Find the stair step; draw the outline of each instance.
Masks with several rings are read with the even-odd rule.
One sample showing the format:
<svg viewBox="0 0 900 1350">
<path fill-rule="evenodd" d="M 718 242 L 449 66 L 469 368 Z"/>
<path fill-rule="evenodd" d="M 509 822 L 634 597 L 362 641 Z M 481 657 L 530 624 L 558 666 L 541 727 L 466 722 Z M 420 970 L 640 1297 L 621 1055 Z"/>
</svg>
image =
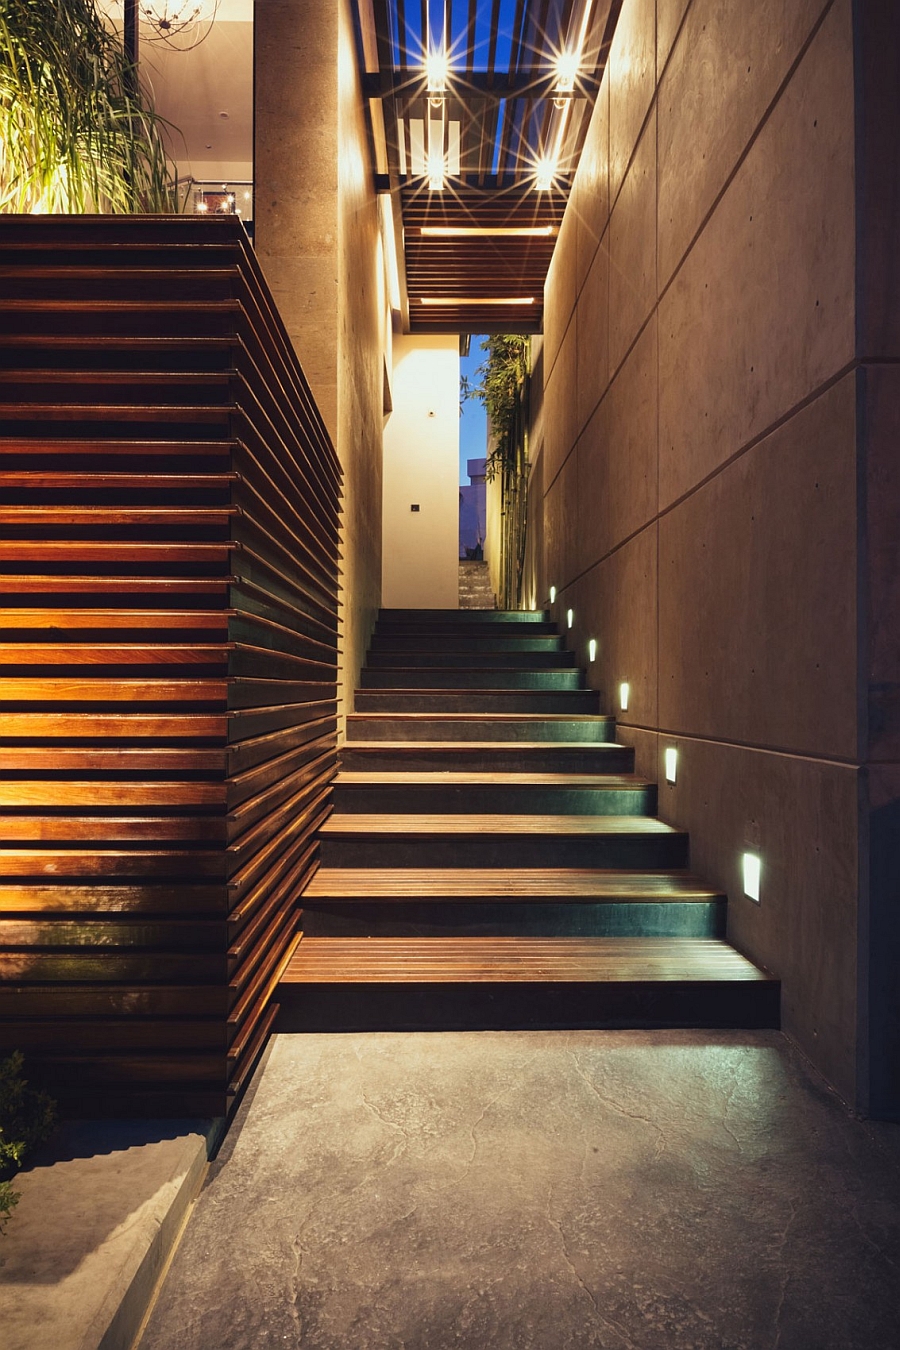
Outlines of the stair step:
<svg viewBox="0 0 900 1350">
<path fill-rule="evenodd" d="M 421 650 L 386 650 L 380 647 L 369 650 L 366 665 L 368 671 L 385 668 L 439 668 L 464 671 L 479 669 L 566 669 L 575 666 L 575 653 L 555 649 L 543 651 L 473 651 Z"/>
<path fill-rule="evenodd" d="M 573 775 L 561 773 L 420 772 L 387 772 L 342 770 L 334 781 L 334 806 L 338 812 L 398 813 L 441 812 L 484 815 L 507 811 L 512 814 L 601 815 L 642 815 L 652 813 L 656 805 L 656 785 L 633 775 Z"/>
<path fill-rule="evenodd" d="M 454 668 L 418 666 L 413 668 L 394 666 L 383 668 L 364 668 L 360 675 L 360 688 L 364 690 L 383 689 L 436 690 L 538 690 L 557 691 L 580 690 L 584 688 L 584 673 L 578 669 L 528 669 L 521 666 L 515 669 L 498 669 L 477 667 Z"/>
<path fill-rule="evenodd" d="M 304 893 L 304 929 L 309 936 L 519 936 L 725 936 L 726 898 L 687 873 L 645 873 L 580 869 L 421 869 L 409 868 L 359 869 L 320 867 Z"/>
<path fill-rule="evenodd" d="M 599 713 L 599 695 L 593 690 L 551 690 L 531 689 L 523 690 L 471 689 L 464 690 L 419 688 L 407 690 L 357 690 L 355 704 L 357 712 L 419 712 L 432 713 L 451 712 L 472 713 L 478 711 L 486 713 L 505 712 L 538 713 Z"/>
<path fill-rule="evenodd" d="M 358 712 L 347 715 L 347 741 L 460 742 L 477 743 L 489 738 L 492 743 L 586 743 L 608 744 L 614 741 L 615 719 L 612 715 L 592 714 L 585 715 L 509 713 L 478 714 L 470 710 L 463 712 Z"/>
<path fill-rule="evenodd" d="M 537 938 L 533 937 L 399 938 L 303 938 L 289 963 L 279 986 L 280 1030 L 427 1029 L 655 1026 L 777 1027 L 779 984 L 722 941 L 708 938 Z"/>
<path fill-rule="evenodd" d="M 563 652 L 563 639 L 557 634 L 537 634 L 527 631 L 502 632 L 482 628 L 475 634 L 460 636 L 457 632 L 432 634 L 426 641 L 414 633 L 396 633 L 388 635 L 374 635 L 369 650 L 369 662 L 373 654 L 405 652 L 423 654 L 453 653 L 462 655 L 552 652 Z"/>
<path fill-rule="evenodd" d="M 345 742 L 340 755 L 343 770 L 359 772 L 428 771 L 457 772 L 485 770 L 500 773 L 628 773 L 633 767 L 634 752 L 632 748 L 609 742 L 558 743 L 523 742 L 513 745 L 503 742 L 354 741 Z"/>
<path fill-rule="evenodd" d="M 549 621 L 545 611 L 531 611 L 488 609 L 484 610 L 424 609 L 395 609 L 385 608 L 380 610 L 375 630 L 384 625 L 401 624 L 413 625 L 417 630 L 432 623 L 437 622 L 464 628 L 471 625 L 489 624 L 494 625 L 547 625 Z"/>
<path fill-rule="evenodd" d="M 688 834 L 653 818 L 626 815 L 586 816 L 558 815 L 360 813 L 334 812 L 320 829 L 320 858 L 324 866 L 353 867 L 577 867 L 661 869 L 684 868 L 687 864 Z"/>
</svg>

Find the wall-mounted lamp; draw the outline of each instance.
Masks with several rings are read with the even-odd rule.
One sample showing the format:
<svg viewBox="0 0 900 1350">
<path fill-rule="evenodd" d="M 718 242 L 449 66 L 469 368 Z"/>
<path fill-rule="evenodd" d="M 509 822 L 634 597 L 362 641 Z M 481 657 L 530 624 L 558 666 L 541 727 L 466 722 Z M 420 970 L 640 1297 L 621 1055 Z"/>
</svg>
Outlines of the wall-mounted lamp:
<svg viewBox="0 0 900 1350">
<path fill-rule="evenodd" d="M 442 49 L 432 49 L 426 57 L 425 66 L 427 89 L 431 106 L 438 107 L 442 105 L 446 91 L 450 67 L 447 55 Z"/>
<path fill-rule="evenodd" d="M 664 762 L 665 778 L 668 783 L 673 784 L 676 782 L 678 753 L 676 747 L 666 747 L 664 754 Z"/>
<path fill-rule="evenodd" d="M 630 686 L 628 682 L 621 682 L 619 688 L 619 703 L 621 711 L 627 711 L 629 702 Z"/>
<path fill-rule="evenodd" d="M 759 855 L 753 853 L 745 852 L 742 856 L 743 890 L 745 895 L 756 903 L 760 903 L 760 887 L 761 861 Z"/>
<path fill-rule="evenodd" d="M 590 639 L 588 644 L 589 660 L 591 663 L 595 662 L 597 653 L 597 641 L 594 639 Z"/>
</svg>

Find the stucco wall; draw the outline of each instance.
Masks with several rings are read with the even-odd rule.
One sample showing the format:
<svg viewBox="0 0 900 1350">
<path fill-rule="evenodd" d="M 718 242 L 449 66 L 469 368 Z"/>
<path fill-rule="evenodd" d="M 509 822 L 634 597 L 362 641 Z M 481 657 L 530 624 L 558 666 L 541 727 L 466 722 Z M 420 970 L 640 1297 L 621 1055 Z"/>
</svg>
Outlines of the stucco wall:
<svg viewBox="0 0 900 1350">
<path fill-rule="evenodd" d="M 458 608 L 459 466 L 459 350 L 456 336 L 418 336 L 394 338 L 393 410 L 384 432 L 384 497 L 383 604 L 392 608 Z"/>
<path fill-rule="evenodd" d="M 619 735 L 637 749 L 638 768 L 660 782 L 660 813 L 691 831 L 693 867 L 729 893 L 729 936 L 736 946 L 783 978 L 783 1025 L 847 1098 L 865 1105 L 867 1086 L 858 1066 L 866 895 L 858 808 L 867 791 L 861 740 L 859 639 L 866 625 L 858 546 L 862 504 L 856 443 L 860 398 L 897 374 L 880 369 L 868 384 L 856 361 L 856 188 L 853 19 L 850 0 L 775 0 L 739 5 L 716 0 L 626 0 L 546 287 L 544 445 L 533 502 L 544 544 L 537 588 L 540 601 L 557 585 L 556 615 L 575 609 L 574 638 L 585 660 L 588 639 L 600 642 L 591 678 L 613 712 L 622 680 L 632 690 Z M 763 857 L 761 904 L 743 896 L 739 858 L 748 846 Z M 680 751 L 677 785 L 665 785 L 661 754 L 671 744 Z M 896 356 L 896 333 L 883 337 Z"/>
</svg>

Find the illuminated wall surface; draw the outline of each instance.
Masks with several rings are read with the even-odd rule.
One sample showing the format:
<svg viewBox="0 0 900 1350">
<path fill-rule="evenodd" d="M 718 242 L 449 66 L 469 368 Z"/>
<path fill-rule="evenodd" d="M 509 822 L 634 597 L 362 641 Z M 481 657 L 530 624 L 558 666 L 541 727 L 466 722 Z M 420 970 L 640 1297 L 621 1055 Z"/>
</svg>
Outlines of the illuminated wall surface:
<svg viewBox="0 0 900 1350">
<path fill-rule="evenodd" d="M 900 729 L 896 603 L 896 438 L 900 416 L 900 299 L 888 241 L 896 235 L 896 117 L 887 53 L 896 49 L 891 6 L 811 3 L 721 5 L 709 0 L 626 0 L 546 288 L 543 409 L 534 435 L 532 564 L 539 598 L 557 585 L 556 619 L 573 609 L 576 648 L 599 641 L 592 679 L 613 709 L 621 682 L 631 690 L 620 737 L 637 748 L 638 769 L 661 782 L 661 814 L 691 831 L 694 868 L 729 891 L 729 938 L 784 980 L 784 1025 L 847 1098 L 884 1110 L 900 1078 L 895 1011 L 889 1008 L 889 970 L 898 946 L 885 877 L 897 870 Z M 740 859 L 748 851 L 761 857 L 760 904 L 745 896 Z M 664 750 L 679 751 L 677 782 L 665 785 Z"/>
</svg>

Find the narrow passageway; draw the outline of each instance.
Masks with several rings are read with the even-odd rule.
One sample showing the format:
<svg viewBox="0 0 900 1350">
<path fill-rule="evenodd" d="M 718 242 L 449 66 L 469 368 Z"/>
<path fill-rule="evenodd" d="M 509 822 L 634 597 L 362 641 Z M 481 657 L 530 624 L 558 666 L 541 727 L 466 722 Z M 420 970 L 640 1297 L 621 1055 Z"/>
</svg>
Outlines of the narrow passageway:
<svg viewBox="0 0 900 1350">
<path fill-rule="evenodd" d="M 894 1350 L 900 1309 L 896 1264 L 900 1159 L 892 1127 L 854 1120 L 776 1032 L 543 1032 L 310 1034 L 277 1036 L 212 1170 L 146 1328 L 139 1350 L 231 1350 L 283 1346 L 308 1350 L 488 1350 L 620 1350 Z"/>
</svg>

